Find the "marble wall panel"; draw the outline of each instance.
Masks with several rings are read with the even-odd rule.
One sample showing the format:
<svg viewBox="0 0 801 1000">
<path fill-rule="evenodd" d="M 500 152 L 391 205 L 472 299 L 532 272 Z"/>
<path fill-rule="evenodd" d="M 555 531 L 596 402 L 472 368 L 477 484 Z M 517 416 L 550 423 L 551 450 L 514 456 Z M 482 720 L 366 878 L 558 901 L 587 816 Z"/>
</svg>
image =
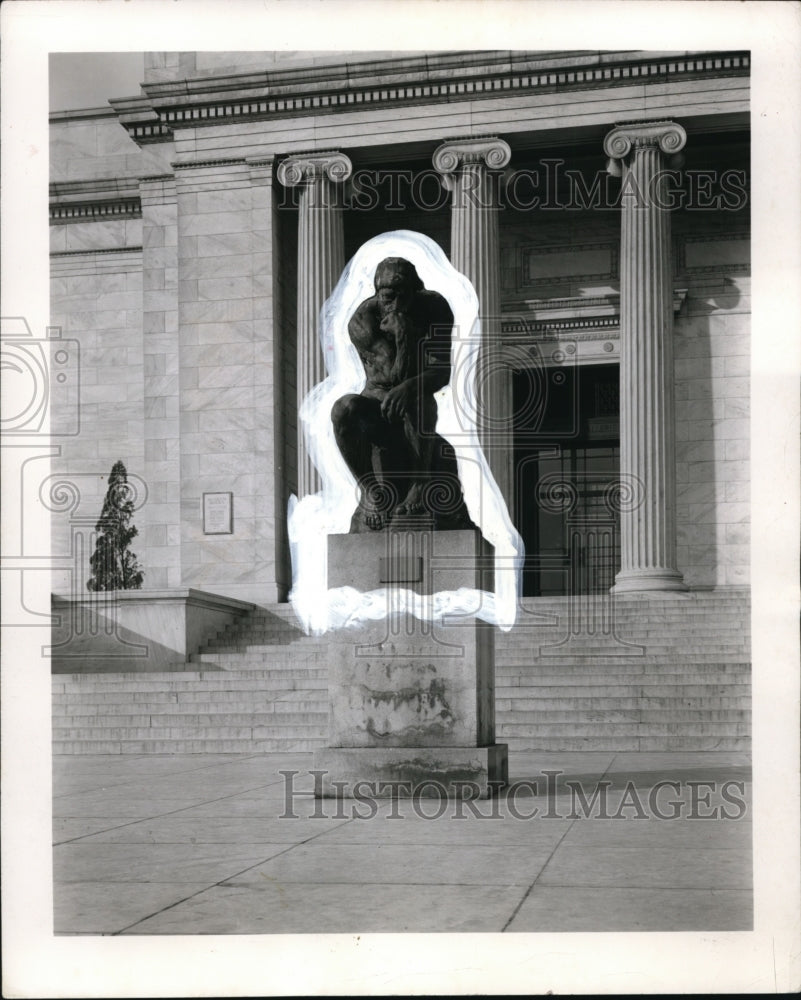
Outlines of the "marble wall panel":
<svg viewBox="0 0 801 1000">
<path fill-rule="evenodd" d="M 227 255 L 247 254 L 254 249 L 252 233 L 248 231 L 225 230 L 220 233 L 199 235 L 196 241 L 196 249 L 194 255 L 200 258 L 223 258 Z"/>
<path fill-rule="evenodd" d="M 198 388 L 228 388 L 238 386 L 251 386 L 253 382 L 253 365 L 229 365 L 223 366 L 203 366 L 198 369 Z M 252 397 L 248 396 L 248 404 L 250 405 Z"/>
<path fill-rule="evenodd" d="M 181 323 L 193 324 L 226 323 L 230 321 L 249 320 L 253 317 L 253 306 L 251 297 L 242 299 L 211 301 L 213 300 L 194 301 L 182 300 L 181 305 Z"/>
<path fill-rule="evenodd" d="M 223 257 L 215 257 L 211 256 L 188 258 L 182 268 L 182 275 L 188 280 L 203 278 L 220 278 L 241 275 L 249 262 L 247 254 L 230 254 Z M 250 258 L 255 265 L 255 255 Z"/>
<path fill-rule="evenodd" d="M 77 434 L 58 437 L 59 451 L 52 459 L 52 472 L 76 483 L 82 497 L 80 516 L 86 522 L 79 526 L 68 513 L 54 513 L 52 527 L 54 544 L 81 557 L 67 574 L 60 574 L 58 585 L 68 591 L 72 587 L 83 593 L 91 571 L 88 563 L 94 547 L 89 535 L 84 545 L 69 549 L 71 532 L 85 530 L 101 513 L 106 479 L 116 459 L 123 459 L 130 475 L 144 477 L 144 448 L 142 387 L 144 371 L 141 332 L 141 256 L 129 253 L 96 255 L 91 253 L 52 259 L 51 316 L 66 329 L 67 335 L 78 341 L 80 352 L 80 397 L 73 403 L 53 395 L 52 426 L 57 435 L 75 422 L 73 406 L 77 406 Z M 91 223 L 84 228 L 85 241 L 94 248 L 108 238 L 109 231 L 103 223 L 91 239 Z M 135 512 L 134 525 L 144 528 L 143 510 Z"/>
<path fill-rule="evenodd" d="M 689 586 L 743 585 L 748 579 L 749 563 L 750 508 L 748 503 L 750 439 L 750 281 L 741 275 L 701 274 L 688 281 L 689 293 L 681 313 L 675 322 L 676 428 L 682 428 L 676 443 L 679 556 L 679 566 Z"/>
<path fill-rule="evenodd" d="M 202 236 L 224 234 L 240 234 L 244 232 L 249 232 L 251 227 L 250 212 L 241 210 L 221 211 L 218 204 L 218 211 L 195 215 L 187 214 L 182 216 L 182 231 L 188 236 Z M 220 203 L 227 200 L 221 191 Z"/>
<path fill-rule="evenodd" d="M 153 579 L 165 586 L 170 578 L 180 581 L 180 545 L 169 532 L 180 520 L 178 493 L 181 474 L 180 461 L 180 429 L 178 416 L 179 348 L 177 330 L 177 208 L 174 183 L 162 180 L 143 180 L 141 185 L 143 240 L 143 281 L 144 359 L 147 371 L 144 383 L 146 444 L 145 448 L 148 482 L 160 501 L 159 505 L 151 504 L 146 509 L 149 545 L 147 557 Z"/>
<path fill-rule="evenodd" d="M 269 567 L 263 553 L 256 557 L 255 510 L 274 520 L 275 432 L 272 389 L 273 369 L 273 290 L 263 271 L 271 253 L 271 170 L 251 172 L 243 165 L 221 164 L 219 168 L 207 167 L 178 173 L 179 276 L 181 365 L 180 398 L 182 431 L 181 452 L 182 476 L 181 539 L 184 582 L 212 581 L 234 596 L 248 592 L 253 599 L 265 601 L 277 598 L 274 552 Z M 202 535 L 202 492 L 231 491 L 234 495 L 234 534 L 223 538 Z M 272 436 L 255 440 L 252 429 L 265 418 L 273 429 Z M 257 399 L 253 387 L 257 375 L 261 385 Z M 257 484 L 252 469 L 264 469 Z"/>
</svg>

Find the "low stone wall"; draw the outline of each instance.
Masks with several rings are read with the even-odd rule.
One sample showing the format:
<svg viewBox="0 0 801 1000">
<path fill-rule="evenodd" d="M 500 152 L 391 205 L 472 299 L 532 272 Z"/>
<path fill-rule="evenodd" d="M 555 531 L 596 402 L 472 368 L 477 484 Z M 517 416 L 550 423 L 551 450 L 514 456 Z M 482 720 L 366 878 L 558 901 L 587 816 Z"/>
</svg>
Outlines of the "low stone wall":
<svg viewBox="0 0 801 1000">
<path fill-rule="evenodd" d="M 53 673 L 85 673 L 185 669 L 190 656 L 219 631 L 251 612 L 255 606 L 249 603 L 192 589 L 168 591 L 119 591 L 98 593 L 75 599 L 53 596 L 52 603 L 54 618 L 51 652 Z"/>
</svg>

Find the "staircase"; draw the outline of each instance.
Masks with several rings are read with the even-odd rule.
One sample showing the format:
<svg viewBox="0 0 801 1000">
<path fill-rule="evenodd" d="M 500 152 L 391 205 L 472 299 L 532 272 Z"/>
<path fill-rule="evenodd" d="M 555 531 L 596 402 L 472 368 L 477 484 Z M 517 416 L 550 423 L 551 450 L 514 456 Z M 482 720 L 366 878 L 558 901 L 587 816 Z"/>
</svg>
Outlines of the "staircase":
<svg viewBox="0 0 801 1000">
<path fill-rule="evenodd" d="M 268 610 L 257 610 L 243 623 L 228 627 L 191 659 L 184 671 L 109 674 L 58 674 L 53 676 L 53 752 L 83 754 L 237 753 L 309 751 L 325 744 L 328 711 L 327 692 L 326 641 L 306 636 L 297 625 L 290 605 L 274 605 Z"/>
<path fill-rule="evenodd" d="M 509 745 L 510 750 L 637 750 L 642 751 L 741 750 L 750 748 L 750 605 L 747 590 L 651 595 L 621 595 L 612 602 L 608 595 L 574 599 L 544 598 L 526 600 L 516 628 L 496 639 L 496 739 Z"/>
<path fill-rule="evenodd" d="M 665 595 L 610 597 L 525 599 L 517 626 L 509 633 L 496 633 L 496 738 L 514 750 L 744 750 L 750 746 L 750 634 L 747 590 Z M 327 726 L 326 640 L 303 635 L 289 605 L 272 605 L 219 634 L 180 671 L 153 673 L 58 674 L 53 677 L 53 753 L 235 753 L 308 751 L 324 745 Z"/>
</svg>

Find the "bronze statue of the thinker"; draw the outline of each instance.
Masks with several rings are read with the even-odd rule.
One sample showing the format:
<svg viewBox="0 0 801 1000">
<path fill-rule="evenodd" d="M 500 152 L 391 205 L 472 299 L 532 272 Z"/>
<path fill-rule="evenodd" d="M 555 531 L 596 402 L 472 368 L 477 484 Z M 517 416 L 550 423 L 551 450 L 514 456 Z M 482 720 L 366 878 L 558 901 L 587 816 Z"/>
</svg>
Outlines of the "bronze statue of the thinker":
<svg viewBox="0 0 801 1000">
<path fill-rule="evenodd" d="M 402 258 L 387 258 L 378 265 L 375 276 L 375 294 L 360 304 L 348 323 L 348 334 L 359 355 L 366 374 L 366 383 L 361 393 L 342 396 L 331 409 L 336 441 L 359 486 L 360 502 L 351 522 L 351 532 L 386 529 L 390 524 L 451 529 L 472 526 L 463 499 L 452 449 L 436 431 L 437 406 L 434 394 L 450 380 L 450 348 L 454 316 L 445 298 L 437 292 L 425 289 L 412 263 Z"/>
</svg>

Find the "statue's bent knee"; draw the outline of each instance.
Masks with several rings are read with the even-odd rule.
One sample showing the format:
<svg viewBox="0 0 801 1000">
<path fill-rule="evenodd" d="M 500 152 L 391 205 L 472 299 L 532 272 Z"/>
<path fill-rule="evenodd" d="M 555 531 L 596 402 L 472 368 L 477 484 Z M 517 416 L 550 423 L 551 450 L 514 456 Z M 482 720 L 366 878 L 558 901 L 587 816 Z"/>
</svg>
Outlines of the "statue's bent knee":
<svg viewBox="0 0 801 1000">
<path fill-rule="evenodd" d="M 338 399 L 332 408 L 331 414 L 331 418 L 335 428 L 350 426 L 359 415 L 361 397 L 353 394 L 349 394 Z"/>
</svg>

